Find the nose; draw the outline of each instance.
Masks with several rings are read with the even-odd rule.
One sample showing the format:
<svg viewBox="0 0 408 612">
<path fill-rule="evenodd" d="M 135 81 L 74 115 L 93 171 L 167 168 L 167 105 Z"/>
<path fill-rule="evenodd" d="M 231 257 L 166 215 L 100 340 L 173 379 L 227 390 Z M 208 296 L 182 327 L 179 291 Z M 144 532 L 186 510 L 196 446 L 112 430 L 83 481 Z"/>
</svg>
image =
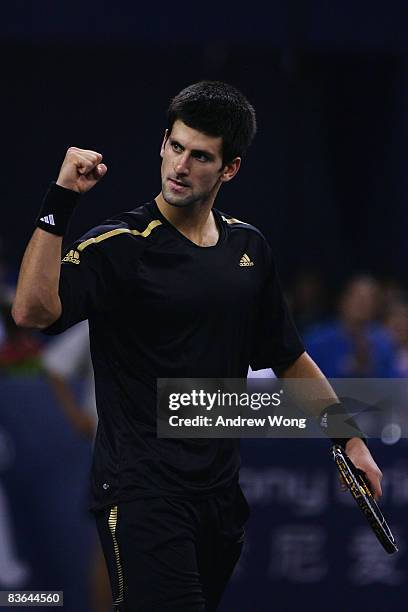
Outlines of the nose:
<svg viewBox="0 0 408 612">
<path fill-rule="evenodd" d="M 177 175 L 185 175 L 189 174 L 189 156 L 187 152 L 184 152 L 183 154 L 177 157 L 174 168 Z"/>
</svg>

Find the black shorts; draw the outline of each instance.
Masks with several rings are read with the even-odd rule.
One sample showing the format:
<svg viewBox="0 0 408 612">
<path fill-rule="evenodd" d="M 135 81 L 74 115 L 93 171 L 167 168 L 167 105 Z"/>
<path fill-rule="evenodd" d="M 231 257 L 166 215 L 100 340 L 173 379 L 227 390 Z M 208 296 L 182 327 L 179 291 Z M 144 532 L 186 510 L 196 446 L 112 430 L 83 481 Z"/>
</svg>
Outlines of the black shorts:
<svg viewBox="0 0 408 612">
<path fill-rule="evenodd" d="M 248 505 L 239 486 L 235 486 L 230 491 L 206 498 L 196 499 L 185 499 L 169 497 L 142 499 L 123 503 L 95 514 L 97 525 L 109 572 L 116 612 L 212 612 L 216 610 L 227 582 L 241 553 L 244 537 L 244 525 L 249 515 Z"/>
</svg>

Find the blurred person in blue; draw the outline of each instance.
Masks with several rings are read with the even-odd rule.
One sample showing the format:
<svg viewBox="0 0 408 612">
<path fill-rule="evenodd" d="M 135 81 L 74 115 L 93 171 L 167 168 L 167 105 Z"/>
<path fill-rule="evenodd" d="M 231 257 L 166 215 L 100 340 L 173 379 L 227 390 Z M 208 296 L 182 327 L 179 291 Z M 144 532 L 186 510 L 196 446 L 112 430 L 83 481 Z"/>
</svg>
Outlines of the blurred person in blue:
<svg viewBox="0 0 408 612">
<path fill-rule="evenodd" d="M 395 366 L 395 346 L 388 330 L 378 321 L 379 309 L 382 304 L 380 287 L 372 277 L 363 275 L 353 278 L 346 285 L 340 297 L 338 304 L 338 317 L 334 320 L 317 325 L 308 331 L 304 336 L 305 345 L 310 355 L 319 365 L 329 378 L 349 378 L 368 377 L 373 378 L 392 377 L 396 375 Z"/>
<path fill-rule="evenodd" d="M 97 416 L 94 379 L 89 342 L 89 329 L 87 321 L 82 321 L 50 341 L 42 352 L 41 361 L 45 376 L 55 395 L 58 404 L 62 409 L 69 423 L 78 434 L 93 440 L 96 432 L 97 424 Z M 94 546 L 88 579 L 89 583 L 91 607 L 93 612 L 107 612 L 111 609 L 112 601 L 106 564 L 98 538 Z M 74 378 L 82 378 L 82 392 L 79 399 L 73 388 Z"/>
<path fill-rule="evenodd" d="M 23 257 L 13 313 L 19 326 L 39 328 L 54 335 L 88 318 L 99 416 L 92 473 L 92 504 L 110 575 L 115 609 L 121 612 L 215 612 L 241 552 L 249 509 L 239 483 L 239 440 L 232 438 L 178 439 L 157 437 L 156 390 L 157 378 L 246 378 L 249 365 L 254 370 L 272 368 L 277 376 L 285 378 L 311 378 L 324 392 L 324 414 L 338 410 L 338 398 L 321 371 L 306 352 L 292 320 L 282 292 L 271 247 L 258 229 L 213 207 L 220 188 L 235 177 L 256 130 L 255 110 L 240 91 L 225 83 L 206 81 L 187 86 L 172 99 L 168 111 L 168 122 L 161 145 L 161 191 L 153 200 L 103 222 L 71 245 L 61 260 L 62 238 L 80 195 L 92 189 L 108 171 L 100 152 L 72 147 L 68 150 L 56 182 L 51 185 L 37 219 L 37 227 Z M 381 494 L 381 473 L 364 441 L 358 436 L 340 440 L 356 465 L 366 473 L 377 499 Z M 135 174 L 129 180 L 137 188 L 137 170 L 143 171 L 145 152 L 139 145 L 140 159 L 135 158 Z"/>
</svg>

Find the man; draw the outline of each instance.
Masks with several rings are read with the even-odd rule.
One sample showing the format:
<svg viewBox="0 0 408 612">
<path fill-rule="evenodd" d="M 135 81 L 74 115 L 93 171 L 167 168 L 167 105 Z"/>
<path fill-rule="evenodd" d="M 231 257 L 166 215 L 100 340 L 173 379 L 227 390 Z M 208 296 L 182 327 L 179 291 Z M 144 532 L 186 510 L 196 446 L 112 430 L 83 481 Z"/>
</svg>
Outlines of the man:
<svg viewBox="0 0 408 612">
<path fill-rule="evenodd" d="M 222 214 L 212 206 L 221 186 L 234 178 L 256 130 L 255 111 L 240 91 L 224 83 L 200 82 L 183 89 L 171 102 L 162 148 L 162 191 L 153 201 L 95 227 L 71 247 L 60 266 L 61 239 L 78 196 L 95 186 L 108 170 L 99 153 L 70 147 L 55 183 L 48 192 L 22 264 L 14 309 L 16 323 L 57 333 L 87 317 L 89 321 L 99 420 L 95 449 L 92 484 L 98 526 L 110 573 L 114 599 L 119 609 L 134 612 L 200 612 L 216 610 L 227 581 L 240 554 L 248 508 L 238 484 L 239 456 L 237 440 L 165 440 L 156 437 L 155 380 L 160 377 L 246 377 L 249 363 L 254 370 L 272 367 L 278 376 L 319 378 L 326 385 L 323 375 L 306 353 L 290 318 L 281 291 L 269 245 L 258 229 Z M 363 442 L 357 437 L 347 441 L 347 450 L 357 465 L 366 472 L 377 495 L 381 494 L 380 472 Z M 334 403 L 337 398 L 328 386 L 328 396 Z"/>
</svg>

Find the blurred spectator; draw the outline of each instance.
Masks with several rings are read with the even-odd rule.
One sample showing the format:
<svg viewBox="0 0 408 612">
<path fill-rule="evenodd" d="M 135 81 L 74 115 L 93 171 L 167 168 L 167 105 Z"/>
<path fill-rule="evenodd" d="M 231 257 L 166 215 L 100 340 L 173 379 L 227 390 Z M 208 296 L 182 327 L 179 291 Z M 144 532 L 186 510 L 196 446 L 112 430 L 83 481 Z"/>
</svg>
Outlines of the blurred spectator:
<svg viewBox="0 0 408 612">
<path fill-rule="evenodd" d="M 3 338 L 0 344 L 0 374 L 16 375 L 39 374 L 41 370 L 40 357 L 40 353 L 42 344 L 35 334 L 28 330 L 16 326 L 11 315 L 11 303 L 2 303 L 0 306 L 1 319 L 4 327 Z"/>
<path fill-rule="evenodd" d="M 394 376 L 395 349 L 389 332 L 377 322 L 378 309 L 381 304 L 381 295 L 379 286 L 373 278 L 366 276 L 360 276 L 349 281 L 340 297 L 339 304 L 339 316 L 337 320 L 317 326 L 305 335 L 304 339 L 307 350 L 328 377 L 390 377 Z"/>
<path fill-rule="evenodd" d="M 391 335 L 396 345 L 396 353 L 394 363 L 395 372 L 397 377 L 408 378 L 408 303 L 403 301 L 399 301 L 392 304 L 389 308 L 385 318 L 385 324 Z"/>
<path fill-rule="evenodd" d="M 90 440 L 94 438 L 97 422 L 97 416 L 93 370 L 90 353 L 88 321 L 76 325 L 50 341 L 42 354 L 42 362 L 45 374 L 65 415 L 73 428 L 80 434 L 87 436 Z M 97 534 L 95 534 L 95 547 L 92 558 L 89 579 L 91 604 L 93 612 L 107 612 L 111 610 L 112 602 L 109 580 L 104 557 Z M 72 388 L 72 380 L 78 376 L 82 377 L 85 387 L 81 398 L 79 402 Z"/>
<path fill-rule="evenodd" d="M 92 439 L 96 430 L 97 420 L 94 379 L 90 353 L 88 324 L 85 320 L 49 342 L 42 354 L 42 363 L 45 374 L 54 392 L 56 397 L 68 420 L 76 431 Z M 71 382 L 76 377 L 81 377 L 85 386 L 80 402 L 75 396 Z"/>
<path fill-rule="evenodd" d="M 296 278 L 292 286 L 288 299 L 293 317 L 300 332 L 304 331 L 320 321 L 325 317 L 327 304 L 324 288 L 318 273 L 312 270 L 303 270 Z"/>
<path fill-rule="evenodd" d="M 379 320 L 384 321 L 384 320 L 388 313 L 390 306 L 398 302 L 402 302 L 406 300 L 405 291 L 400 282 L 390 276 L 385 278 L 381 279 L 380 286 L 381 294 L 381 298 L 378 310 Z"/>
</svg>

